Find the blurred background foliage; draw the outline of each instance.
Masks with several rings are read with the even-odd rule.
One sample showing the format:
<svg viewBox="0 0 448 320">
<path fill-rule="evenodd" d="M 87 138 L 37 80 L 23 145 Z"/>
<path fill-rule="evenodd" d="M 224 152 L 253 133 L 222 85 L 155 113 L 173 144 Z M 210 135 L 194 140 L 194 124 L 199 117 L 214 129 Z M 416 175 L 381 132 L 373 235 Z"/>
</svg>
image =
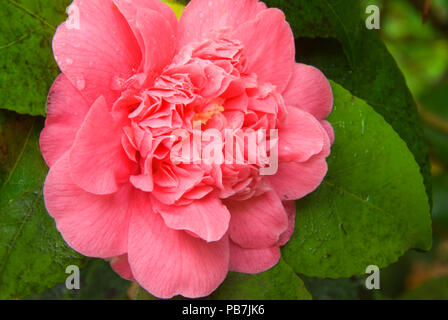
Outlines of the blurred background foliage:
<svg viewBox="0 0 448 320">
<path fill-rule="evenodd" d="M 381 271 L 381 289 L 370 291 L 365 289 L 365 276 L 360 276 L 336 280 L 312 278 L 301 276 L 314 299 L 448 299 L 448 0 L 365 0 L 362 9 L 369 4 L 377 4 L 381 9 L 381 28 L 378 33 L 397 62 L 417 103 L 426 136 L 431 148 L 431 171 L 433 183 L 433 227 L 434 243 L 430 252 L 422 252 L 410 251 L 400 258 L 398 262 Z M 68 291 L 63 283 L 45 291 L 41 294 L 27 297 L 33 299 L 132 299 L 136 292 L 136 285 L 120 278 L 111 269 L 108 263 L 99 259 L 91 259 L 81 273 L 81 290 Z M 367 15 L 362 11 L 364 19 Z"/>
<path fill-rule="evenodd" d="M 399 262 L 381 271 L 382 281 L 382 288 L 376 296 L 380 298 L 419 299 L 448 299 L 448 110 L 448 0 L 421 1 L 413 0 L 399 0 L 387 1 L 377 1 L 382 8 L 382 24 L 379 32 L 382 39 L 397 62 L 417 103 L 426 136 L 430 145 L 431 159 L 431 169 L 433 184 L 433 233 L 434 239 L 432 251 L 425 253 L 411 251 L 400 258 Z"/>
</svg>

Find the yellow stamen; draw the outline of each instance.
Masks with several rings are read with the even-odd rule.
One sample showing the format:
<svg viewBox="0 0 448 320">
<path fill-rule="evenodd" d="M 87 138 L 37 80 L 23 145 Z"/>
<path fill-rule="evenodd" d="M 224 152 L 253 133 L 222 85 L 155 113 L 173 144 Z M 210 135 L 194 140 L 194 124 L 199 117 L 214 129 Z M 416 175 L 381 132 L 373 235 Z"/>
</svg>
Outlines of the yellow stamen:
<svg viewBox="0 0 448 320">
<path fill-rule="evenodd" d="M 215 103 L 212 103 L 206 108 L 204 112 L 196 113 L 193 118 L 193 122 L 199 121 L 203 124 L 205 125 L 212 117 L 219 113 L 224 111 L 224 107 L 218 103 L 214 102 Z"/>
</svg>

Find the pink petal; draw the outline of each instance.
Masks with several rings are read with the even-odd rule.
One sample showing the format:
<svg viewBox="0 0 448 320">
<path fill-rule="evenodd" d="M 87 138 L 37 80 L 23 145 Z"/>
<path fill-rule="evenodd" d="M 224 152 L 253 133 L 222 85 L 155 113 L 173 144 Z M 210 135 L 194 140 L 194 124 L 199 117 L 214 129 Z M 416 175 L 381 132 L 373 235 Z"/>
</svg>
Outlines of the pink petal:
<svg viewBox="0 0 448 320">
<path fill-rule="evenodd" d="M 68 153 L 66 153 L 52 166 L 44 184 L 44 196 L 46 208 L 51 216 L 55 219 L 57 228 L 67 243 L 74 249 L 84 255 L 95 257 L 108 258 L 121 255 L 127 252 L 128 228 L 130 218 L 132 199 L 132 189 L 127 186 L 122 187 L 117 193 L 110 195 L 96 195 L 89 193 L 78 187 L 73 183 L 70 177 Z"/>
<path fill-rule="evenodd" d="M 144 45 L 144 61 L 143 70 L 149 77 L 152 80 L 161 73 L 164 67 L 170 63 L 174 55 L 176 47 L 176 36 L 175 31 L 166 19 L 162 15 L 155 11 L 146 9 L 138 11 L 137 16 L 137 26 L 143 39 Z"/>
<path fill-rule="evenodd" d="M 245 53 L 248 57 L 248 72 L 254 72 L 257 76 L 259 83 L 270 83 L 276 86 L 278 92 L 282 92 L 287 86 L 292 76 L 295 60 L 295 46 L 293 34 L 289 24 L 285 20 L 283 12 L 277 9 L 269 9 L 260 12 L 255 20 L 246 22 L 242 24 L 233 32 L 231 37 L 240 40 L 243 44 Z"/>
<path fill-rule="evenodd" d="M 331 112 L 333 104 L 333 96 L 331 86 L 329 82 L 323 73 L 314 67 L 299 63 L 295 64 L 293 75 L 287 87 L 283 93 L 283 96 L 287 105 L 295 106 L 314 115 L 319 120 L 325 119 Z"/>
<path fill-rule="evenodd" d="M 227 274 L 229 262 L 229 242 L 227 236 L 216 242 L 208 243 L 201 239 L 190 236 L 186 232 L 174 230 L 167 227 L 159 214 L 147 210 L 143 212 L 136 212 L 131 219 L 129 236 L 129 262 L 134 276 L 140 285 L 152 294 L 160 298 L 170 298 L 179 294 L 192 298 L 207 296 L 218 287 Z"/>
<path fill-rule="evenodd" d="M 45 123 L 45 127 L 41 133 L 40 138 L 40 148 L 44 158 L 50 168 L 71 146 L 75 138 L 77 132 L 83 121 L 85 116 L 89 110 L 89 106 L 84 99 L 67 78 L 61 73 L 56 79 L 48 95 L 47 108 L 47 117 Z"/>
<path fill-rule="evenodd" d="M 266 271 L 276 265 L 280 259 L 281 255 L 280 250 L 278 246 L 274 246 L 266 248 L 256 249 L 251 249 L 243 248 L 234 243 L 230 240 L 230 256 L 229 271 L 239 272 L 243 273 L 254 274 Z"/>
<path fill-rule="evenodd" d="M 183 198 L 194 200 L 201 199 L 207 195 L 214 190 L 214 188 L 210 186 L 205 185 L 203 186 L 198 186 L 194 188 L 190 191 L 184 194 Z"/>
<path fill-rule="evenodd" d="M 154 205 L 154 210 L 160 213 L 166 224 L 170 228 L 177 230 L 187 230 L 207 241 L 207 242 L 218 241 L 224 236 L 228 229 L 230 218 L 230 214 L 228 210 L 217 197 L 215 194 L 210 194 L 204 198 L 194 201 L 190 204 L 184 206 L 166 205 L 156 202 Z"/>
<path fill-rule="evenodd" d="M 322 182 L 327 172 L 328 167 L 325 158 L 321 156 L 316 156 L 305 162 L 302 163 L 298 162 L 279 162 L 278 173 L 272 176 L 267 176 L 267 178 L 281 199 L 282 200 L 293 200 L 302 198 L 315 190 Z"/>
<path fill-rule="evenodd" d="M 324 136 L 324 144 L 322 150 L 318 156 L 326 158 L 330 155 L 332 143 L 332 139 L 334 142 L 334 132 L 332 127 L 327 121 L 323 120 L 321 122 L 320 120 L 321 128 L 322 132 Z"/>
<path fill-rule="evenodd" d="M 146 192 L 150 192 L 153 191 L 153 182 L 152 175 L 150 174 L 140 174 L 142 175 L 138 175 L 132 176 L 130 177 L 130 181 L 133 185 L 136 188 Z"/>
<path fill-rule="evenodd" d="M 108 109 L 105 99 L 100 97 L 92 106 L 76 136 L 73 146 L 70 152 L 70 165 L 73 182 L 86 191 L 97 194 L 109 194 L 117 191 L 121 183 L 127 181 L 135 165 L 127 156 L 121 144 L 122 129 L 123 125 L 121 121 L 114 119 Z"/>
<path fill-rule="evenodd" d="M 200 183 L 203 178 L 204 171 L 192 168 L 186 169 L 176 166 L 171 167 L 173 177 L 172 177 L 164 172 L 159 171 L 155 173 L 153 178 L 155 184 L 153 194 L 159 201 L 169 205 L 173 204 L 181 198 L 186 192 L 191 191 L 194 187 Z"/>
<path fill-rule="evenodd" d="M 280 160 L 289 161 L 297 161 L 302 162 L 306 161 L 315 155 L 321 152 L 324 146 L 325 139 L 327 139 L 326 134 L 318 120 L 310 114 L 295 107 L 287 107 L 288 113 L 283 122 L 280 123 L 279 128 L 279 142 L 278 151 Z"/>
<path fill-rule="evenodd" d="M 335 137 L 334 130 L 332 126 L 328 121 L 322 119 L 321 124 L 326 131 L 328 136 L 330 140 L 330 144 L 333 145 L 335 140 Z"/>
<path fill-rule="evenodd" d="M 133 277 L 131 269 L 128 260 L 128 256 L 127 254 L 123 254 L 123 255 L 116 257 L 111 260 L 110 264 L 113 270 L 121 276 L 121 277 L 130 281 L 135 281 L 134 277 Z"/>
<path fill-rule="evenodd" d="M 132 75 L 139 66 L 141 61 L 141 52 L 136 40 L 127 22 L 111 0 L 84 1 L 80 0 L 75 0 L 72 4 L 69 11 L 71 14 L 68 20 L 59 26 L 53 39 L 53 51 L 57 62 L 61 70 L 86 99 L 90 105 L 102 94 L 110 104 L 118 97 L 119 93 L 111 89 L 113 83 L 119 78 L 125 79 Z"/>
<path fill-rule="evenodd" d="M 120 11 L 126 19 L 134 32 L 135 35 L 139 41 L 143 40 L 139 31 L 137 27 L 137 15 L 139 11 L 144 10 L 151 10 L 155 11 L 168 21 L 172 29 L 176 31 L 178 23 L 177 18 L 173 10 L 166 4 L 159 0 L 134 0 L 130 1 L 126 0 L 112 0 L 116 4 Z M 143 47 L 143 42 L 139 42 L 141 47 Z"/>
<path fill-rule="evenodd" d="M 218 31 L 224 28 L 228 28 L 233 29 L 245 22 L 255 19 L 257 14 L 261 11 L 266 9 L 265 5 L 255 0 L 240 0 L 236 1 L 220 0 L 192 0 L 185 8 L 180 19 L 179 26 L 178 48 L 182 48 L 186 44 L 203 40 L 213 36 Z"/>
<path fill-rule="evenodd" d="M 148 157 L 145 159 L 141 161 L 144 161 L 143 166 L 143 171 L 141 174 L 133 176 L 130 177 L 130 181 L 133 185 L 135 187 L 143 191 L 148 192 L 152 192 L 154 188 L 154 182 L 152 169 L 152 165 L 153 161 L 152 157 Z"/>
<path fill-rule="evenodd" d="M 288 217 L 288 226 L 287 230 L 283 233 L 281 235 L 279 239 L 278 246 L 282 246 L 286 244 L 290 239 L 294 231 L 295 221 L 296 212 L 296 208 L 295 201 L 283 201 L 283 204 L 287 213 Z"/>
<path fill-rule="evenodd" d="M 232 241 L 245 248 L 262 248 L 275 245 L 278 241 L 281 234 L 287 229 L 288 223 L 287 215 L 283 206 L 277 194 L 273 191 L 266 191 L 263 195 L 243 201 L 234 201 L 228 200 L 224 202 L 231 214 L 231 218 L 229 230 L 229 235 Z"/>
</svg>

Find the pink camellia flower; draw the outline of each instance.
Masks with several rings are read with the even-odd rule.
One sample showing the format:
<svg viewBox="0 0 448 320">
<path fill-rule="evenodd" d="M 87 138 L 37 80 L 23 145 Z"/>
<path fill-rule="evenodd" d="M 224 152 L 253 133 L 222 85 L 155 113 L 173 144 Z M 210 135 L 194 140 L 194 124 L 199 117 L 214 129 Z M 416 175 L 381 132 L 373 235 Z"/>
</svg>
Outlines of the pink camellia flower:
<svg viewBox="0 0 448 320">
<path fill-rule="evenodd" d="M 330 85 L 322 73 L 314 67 L 296 63 L 293 33 L 282 12 L 255 0 L 193 0 L 186 7 L 179 22 L 168 5 L 156 0 L 74 0 L 68 21 L 59 26 L 53 40 L 54 56 L 62 72 L 49 92 L 46 125 L 40 137 L 41 150 L 50 170 L 43 188 L 46 206 L 66 242 L 83 255 L 111 259 L 112 268 L 123 277 L 137 282 L 155 296 L 165 298 L 180 294 L 187 297 L 207 296 L 218 287 L 228 272 L 258 273 L 273 267 L 280 259 L 280 247 L 288 242 L 294 228 L 295 200 L 303 197 L 317 188 L 327 172 L 326 160 L 334 137 L 330 124 L 324 120 L 331 112 L 333 99 Z M 194 121 L 201 123 L 203 130 L 278 130 L 278 171 L 273 175 L 261 175 L 262 163 L 179 163 L 172 161 L 171 151 L 182 142 L 172 138 L 175 130 L 195 131 Z M 246 158 L 252 154 L 238 142 L 235 147 Z M 266 140 L 273 145 L 276 141 L 267 135 Z"/>
</svg>

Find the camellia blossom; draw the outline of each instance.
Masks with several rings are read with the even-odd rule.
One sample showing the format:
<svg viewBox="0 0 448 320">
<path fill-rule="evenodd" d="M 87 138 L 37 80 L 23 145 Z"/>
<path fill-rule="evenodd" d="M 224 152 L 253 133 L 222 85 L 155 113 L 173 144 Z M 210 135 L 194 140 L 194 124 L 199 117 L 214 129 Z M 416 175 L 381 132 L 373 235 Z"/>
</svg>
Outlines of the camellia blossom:
<svg viewBox="0 0 448 320">
<path fill-rule="evenodd" d="M 123 277 L 137 282 L 155 296 L 165 298 L 180 294 L 187 297 L 207 296 L 218 287 L 229 271 L 259 273 L 276 265 L 280 258 L 280 247 L 287 243 L 293 232 L 295 216 L 295 200 L 303 197 L 319 187 L 327 171 L 326 162 L 334 136 L 331 125 L 324 120 L 331 112 L 333 100 L 330 84 L 322 73 L 314 67 L 296 63 L 294 37 L 282 11 L 255 0 L 193 0 L 188 4 L 179 21 L 168 5 L 156 0 L 74 0 L 68 21 L 59 26 L 53 40 L 54 56 L 62 72 L 49 92 L 46 124 L 40 138 L 41 151 L 50 169 L 44 185 L 45 204 L 66 242 L 83 255 L 110 259 L 112 268 Z M 260 175 L 261 163 L 173 163 L 169 153 L 180 142 L 172 139 L 172 133 L 180 128 L 192 133 L 194 121 L 201 123 L 203 129 L 278 130 L 278 171 L 273 175 Z M 244 148 L 237 144 L 245 156 L 250 156 Z"/>
</svg>

